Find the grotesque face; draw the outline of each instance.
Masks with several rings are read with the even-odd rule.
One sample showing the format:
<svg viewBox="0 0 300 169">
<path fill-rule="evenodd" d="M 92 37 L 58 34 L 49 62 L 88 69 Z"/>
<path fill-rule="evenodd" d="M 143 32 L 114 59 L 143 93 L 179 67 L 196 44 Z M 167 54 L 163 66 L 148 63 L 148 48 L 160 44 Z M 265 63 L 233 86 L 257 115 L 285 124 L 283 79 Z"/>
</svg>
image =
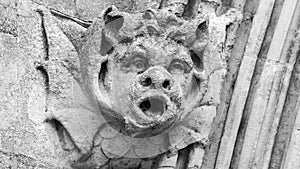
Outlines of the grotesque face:
<svg viewBox="0 0 300 169">
<path fill-rule="evenodd" d="M 102 114 L 110 125 L 118 131 L 126 135 L 133 137 L 148 137 L 157 135 L 167 130 L 173 125 L 194 109 L 200 102 L 207 89 L 206 85 L 205 72 L 202 55 L 207 43 L 208 32 L 208 28 L 204 21 L 190 22 L 185 20 L 168 11 L 161 11 L 157 13 L 148 10 L 144 13 L 132 15 L 120 12 L 111 8 L 104 13 L 102 25 L 97 23 L 90 29 L 92 33 L 90 37 L 94 41 L 83 48 L 89 52 L 83 53 L 85 57 L 91 57 L 101 58 L 100 68 L 91 68 L 95 70 L 100 70 L 96 82 L 91 82 L 95 85 L 91 92 L 98 91 L 103 97 L 98 97 L 98 101 Z M 96 53 L 91 53 L 92 49 L 99 49 Z"/>
<path fill-rule="evenodd" d="M 68 39 L 62 34 L 58 36 L 52 27 L 45 26 L 49 41 L 49 61 L 44 65 L 47 65 L 49 88 L 51 95 L 47 109 L 48 113 L 45 122 L 50 123 L 57 131 L 63 149 L 69 153 L 71 157 L 66 157 L 74 168 L 88 168 L 85 166 L 100 168 L 110 159 L 125 157 L 130 158 L 145 158 L 154 157 L 167 151 L 174 152 L 196 142 L 207 143 L 212 122 L 215 115 L 220 92 L 226 69 L 223 44 L 226 36 L 226 15 L 220 17 L 212 16 L 209 25 L 202 16 L 187 19 L 165 8 L 154 10 L 148 10 L 142 13 L 129 14 L 110 7 L 99 17 L 92 24 L 80 37 L 73 37 L 76 33 L 66 34 L 72 38 Z M 73 43 L 65 45 L 69 39 Z"/>
<path fill-rule="evenodd" d="M 199 81 L 194 73 L 194 69 L 201 69 L 201 67 L 195 67 L 200 63 L 193 63 L 200 60 L 195 58 L 193 62 L 192 57 L 199 57 L 180 43 L 179 44 L 172 40 L 157 36 L 147 36 L 143 37 L 138 37 L 131 42 L 120 44 L 115 47 L 115 51 L 109 55 L 109 59 L 107 63 L 108 74 L 104 75 L 102 73 L 99 83 L 101 89 L 106 90 L 111 100 L 114 109 L 120 117 L 119 121 L 123 120 L 125 128 L 121 132 L 127 134 L 137 137 L 141 137 L 157 135 L 169 127 L 180 118 L 180 116 L 188 111 L 187 107 L 187 103 L 195 102 L 194 96 L 199 94 Z M 119 131 L 121 126 L 115 126 Z"/>
</svg>

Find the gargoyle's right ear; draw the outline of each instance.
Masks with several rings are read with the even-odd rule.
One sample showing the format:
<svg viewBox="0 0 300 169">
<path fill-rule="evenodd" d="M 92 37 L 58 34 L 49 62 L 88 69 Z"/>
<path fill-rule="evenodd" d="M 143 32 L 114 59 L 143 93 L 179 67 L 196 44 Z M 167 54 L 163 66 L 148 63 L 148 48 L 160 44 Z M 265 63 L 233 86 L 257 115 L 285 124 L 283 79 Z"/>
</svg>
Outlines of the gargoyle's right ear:
<svg viewBox="0 0 300 169">
<path fill-rule="evenodd" d="M 113 51 L 115 46 L 121 41 L 121 38 L 119 34 L 119 31 L 122 27 L 124 22 L 124 18 L 123 13 L 118 10 L 115 6 L 110 6 L 104 10 L 100 16 L 96 18 L 92 24 L 87 30 L 85 33 L 84 42 L 84 46 L 88 46 L 89 50 L 94 54 L 99 53 L 103 56 Z"/>
<path fill-rule="evenodd" d="M 92 25 L 92 21 L 89 21 L 76 18 L 63 13 L 53 9 L 50 9 L 51 14 L 56 17 L 58 25 L 74 46 L 77 51 L 78 51 L 82 44 L 84 40 L 83 36 L 84 37 L 88 27 L 89 27 Z"/>
<path fill-rule="evenodd" d="M 105 25 L 103 29 L 103 34 L 101 46 L 101 52 L 100 50 L 101 55 L 106 55 L 106 54 L 111 52 L 114 48 L 121 40 L 121 38 L 119 34 L 119 31 L 122 27 L 124 23 L 124 17 L 122 13 L 123 12 L 118 11 L 118 9 L 114 6 L 110 6 L 112 7 L 109 7 L 104 11 L 103 16 L 104 23 Z"/>
</svg>

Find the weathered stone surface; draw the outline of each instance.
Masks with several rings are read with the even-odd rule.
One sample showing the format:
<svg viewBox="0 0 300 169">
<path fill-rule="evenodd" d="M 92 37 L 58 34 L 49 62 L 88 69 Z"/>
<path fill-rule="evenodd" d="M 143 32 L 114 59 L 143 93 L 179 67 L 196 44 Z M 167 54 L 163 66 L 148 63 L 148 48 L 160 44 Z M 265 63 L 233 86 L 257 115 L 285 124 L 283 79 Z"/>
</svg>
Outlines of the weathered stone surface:
<svg viewBox="0 0 300 169">
<path fill-rule="evenodd" d="M 189 154 L 187 167 L 189 168 L 187 169 L 200 169 L 202 165 L 204 153 L 205 153 L 204 149 L 203 149 L 205 145 L 203 144 L 194 144 L 191 149 L 191 150 Z"/>
<path fill-rule="evenodd" d="M 216 168 L 229 168 L 232 154 L 236 137 L 242 116 L 243 109 L 247 98 L 248 93 L 252 75 L 254 70 L 258 52 L 263 40 L 263 36 L 265 32 L 269 18 L 271 14 L 274 1 L 261 1 L 259 5 L 257 10 L 257 14 L 254 19 L 252 27 L 247 44 L 242 62 L 240 68 L 236 83 L 232 96 L 228 112 L 227 120 L 221 143 L 217 161 Z M 262 17 L 266 15 L 268 17 Z"/>
<path fill-rule="evenodd" d="M 299 29 L 299 1 L 263 0 L 255 2 L 234 0 L 226 2 L 215 0 L 164 0 L 130 1 L 82 0 L 72 1 L 68 0 L 52 1 L 23 0 L 25 1 L 0 1 L 0 116 L 3 120 L 0 124 L 0 168 L 140 168 L 144 169 L 157 168 L 203 168 L 207 169 L 220 168 L 297 168 L 299 156 L 297 140 L 298 122 L 298 92 L 292 93 L 298 88 L 297 69 L 294 65 L 300 47 L 294 31 Z M 239 11 L 230 7 L 245 8 L 241 27 L 238 23 L 243 16 Z M 240 37 L 235 38 L 236 31 Z"/>
<path fill-rule="evenodd" d="M 8 3 L 0 6 L 8 9 L 1 14 L 5 28 L 1 28 L 1 72 L 2 76 L 1 91 L 5 97 L 1 101 L 1 116 L 6 120 L 1 125 L 1 149 L 5 166 L 13 165 L 6 157 L 27 157 L 34 161 L 31 165 L 40 165 L 46 168 L 58 167 L 89 168 L 111 165 L 119 168 L 126 163 L 128 168 L 141 165 L 145 168 L 152 164 L 151 160 L 138 160 L 147 157 L 154 157 L 169 150 L 175 152 L 195 142 L 207 143 L 212 121 L 215 115 L 215 106 L 219 104 L 221 86 L 226 70 L 226 61 L 221 50 L 226 34 L 226 26 L 238 19 L 238 13 L 231 11 L 219 17 L 214 16 L 211 4 L 201 4 L 204 11 L 191 21 L 180 17 L 174 13 L 182 4 L 173 6 L 170 0 L 163 9 L 144 10 L 151 8 L 158 8 L 159 3 L 154 1 L 150 5 L 137 2 L 130 9 L 123 9 L 120 3 L 119 10 L 113 7 L 96 19 L 91 26 L 87 29 L 67 15 L 75 15 L 88 19 L 95 16 L 102 7 L 94 6 L 97 11 L 90 10 L 86 13 L 77 12 L 86 9 L 85 5 L 89 5 L 93 3 L 62 1 L 60 3 L 23 1 L 14 4 Z M 149 57 L 149 66 L 141 60 L 127 63 L 128 54 L 134 55 L 142 44 L 148 53 L 143 58 Z M 53 8 L 57 11 L 54 17 L 47 7 Z M 158 107 L 151 108 L 151 103 Z M 130 107 L 136 103 L 137 107 Z M 208 16 L 210 21 L 205 21 Z M 83 21 L 89 26 L 89 22 Z M 143 59 L 141 53 L 139 59 Z M 124 158 L 128 158 L 128 164 Z M 20 164 L 14 164 L 17 168 Z"/>
<path fill-rule="evenodd" d="M 278 23 L 274 33 L 273 40 L 270 46 L 262 72 L 258 83 L 260 84 L 256 91 L 252 93 L 255 97 L 252 104 L 254 105 L 249 112 L 250 114 L 248 128 L 245 134 L 245 140 L 243 144 L 243 148 L 241 154 L 240 166 L 243 165 L 248 165 L 252 163 L 255 165 L 259 165 L 263 168 L 268 168 L 268 162 L 271 156 L 271 148 L 273 145 L 275 137 L 275 132 L 279 122 L 279 118 L 284 106 L 284 100 L 285 100 L 292 71 L 292 68 L 296 59 L 296 55 L 288 55 L 285 51 L 294 49 L 285 48 L 284 39 L 288 36 L 288 31 L 293 21 L 293 13 L 287 12 L 296 8 L 296 3 L 284 3 Z M 255 150 L 257 151 L 252 154 L 248 152 Z M 255 139 L 259 143 L 253 144 L 253 143 Z M 255 130 L 250 131 L 250 130 L 255 128 Z"/>
<path fill-rule="evenodd" d="M 9 33 L 1 33 L 1 59 L 0 63 L 1 81 L 1 113 L 4 123 L 0 124 L 1 132 L 1 152 L 2 163 L 4 167 L 26 168 L 39 166 L 45 168 L 49 168 L 63 166 L 62 160 L 57 160 L 54 153 L 54 146 L 48 138 L 46 133 L 44 132 L 45 126 L 36 124 L 36 123 L 28 118 L 28 111 L 34 111 L 42 114 L 45 110 L 43 104 L 45 101 L 45 90 L 42 75 L 36 70 L 35 63 L 44 56 L 43 51 L 43 45 L 40 30 L 40 16 L 34 12 L 30 12 L 29 8 L 26 12 L 21 3 L 18 6 L 19 12 L 20 12 L 16 22 L 18 27 L 16 36 Z M 30 94 L 32 94 L 34 89 L 35 91 L 36 101 L 30 99 Z M 27 101 L 34 102 L 39 104 L 29 105 Z M 28 108 L 35 105 L 34 109 Z M 26 29 L 28 25 L 31 29 Z"/>
<path fill-rule="evenodd" d="M 10 34 L 16 37 L 17 35 L 17 15 L 16 10 L 17 12 L 17 6 L 16 6 L 14 1 L 1 1 L 0 4 L 0 24 L 0 30 L 1 32 Z"/>
<path fill-rule="evenodd" d="M 230 133 L 231 136 L 223 135 L 217 163 L 227 158 L 227 168 L 279 168 L 284 158 L 286 142 L 288 136 L 287 128 L 291 128 L 287 124 L 292 122 L 286 119 L 287 115 L 290 117 L 297 113 L 285 113 L 294 103 L 291 104 L 287 91 L 291 83 L 290 79 L 293 65 L 297 56 L 298 46 L 294 44 L 296 40 L 294 30 L 298 29 L 295 23 L 299 21 L 297 9 L 299 2 L 291 3 L 276 1 L 277 5 L 269 7 L 269 12 L 272 11 L 272 19 L 269 23 L 268 28 L 269 32 L 265 35 L 263 43 L 265 43 L 261 49 L 254 56 L 259 58 L 254 65 L 254 61 L 251 67 L 255 70 L 251 78 L 236 82 L 235 91 L 238 84 L 245 84 L 246 81 L 251 82 L 249 85 L 250 92 L 244 97 L 246 106 L 241 106 L 241 91 L 237 91 L 238 95 L 232 95 L 230 106 L 235 103 L 239 103 L 233 108 L 240 107 L 241 109 L 229 109 L 229 115 L 227 118 L 228 123 L 226 123 L 227 127 L 231 126 L 231 129 L 225 127 L 224 133 Z M 242 66 L 249 66 L 250 59 L 245 58 L 247 53 L 245 53 L 243 61 L 248 61 L 246 65 L 241 65 L 238 78 L 245 78 L 245 69 L 248 73 L 249 68 L 242 68 Z M 234 121 L 240 118 L 241 122 L 235 127 L 232 127 Z M 223 154 L 223 152 L 230 153 L 231 150 L 234 154 L 233 158 Z M 256 43 L 251 43 L 251 33 L 248 41 L 248 45 L 258 44 Z M 228 150 L 228 147 L 221 147 L 225 143 L 234 149 Z M 225 163 L 217 164 L 220 168 L 224 168 Z M 253 24 L 256 20 L 254 18 L 260 14 L 258 10 L 255 17 L 254 15 Z M 226 139 L 237 139 L 237 141 L 229 141 Z M 284 124 L 278 126 L 279 120 Z M 245 89 L 245 85 L 242 85 L 241 90 Z M 230 116 L 234 114 L 235 120 Z M 251 31 L 256 30 L 253 26 Z M 234 134 L 233 131 L 239 131 Z M 254 51 L 258 51 L 256 48 Z"/>
<path fill-rule="evenodd" d="M 158 168 L 159 169 L 175 169 L 176 167 L 177 160 L 178 156 L 177 152 L 176 154 L 172 154 L 166 155 L 168 154 L 163 155 L 159 163 Z"/>
</svg>

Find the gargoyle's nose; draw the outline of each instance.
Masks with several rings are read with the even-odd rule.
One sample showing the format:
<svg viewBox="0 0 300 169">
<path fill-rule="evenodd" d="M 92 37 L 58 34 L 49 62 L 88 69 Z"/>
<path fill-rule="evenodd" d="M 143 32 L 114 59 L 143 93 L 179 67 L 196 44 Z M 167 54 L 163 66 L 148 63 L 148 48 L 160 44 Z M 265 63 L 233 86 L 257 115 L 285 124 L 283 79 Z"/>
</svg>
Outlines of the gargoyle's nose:
<svg viewBox="0 0 300 169">
<path fill-rule="evenodd" d="M 157 89 L 163 88 L 164 89 L 170 90 L 171 89 L 173 85 L 173 81 L 171 76 L 163 67 L 158 66 L 150 68 L 141 75 L 140 80 L 140 84 L 145 87 L 149 87 L 149 86 L 153 87 Z"/>
</svg>

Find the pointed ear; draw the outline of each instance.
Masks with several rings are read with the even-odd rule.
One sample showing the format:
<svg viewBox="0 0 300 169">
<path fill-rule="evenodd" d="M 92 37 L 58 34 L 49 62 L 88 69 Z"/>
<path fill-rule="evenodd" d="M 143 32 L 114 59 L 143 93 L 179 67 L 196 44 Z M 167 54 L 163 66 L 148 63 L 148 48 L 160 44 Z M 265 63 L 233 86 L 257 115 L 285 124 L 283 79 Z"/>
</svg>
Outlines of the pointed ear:
<svg viewBox="0 0 300 169">
<path fill-rule="evenodd" d="M 206 63 L 205 50 L 206 50 L 209 39 L 209 28 L 208 26 L 209 22 L 207 21 L 203 21 L 205 22 L 200 23 L 197 28 L 195 34 L 196 34 L 196 38 L 191 46 L 190 54 L 191 52 L 191 58 L 194 63 L 196 72 L 198 74 L 199 78 L 205 79 L 206 77 L 205 71 Z"/>
<path fill-rule="evenodd" d="M 107 54 L 112 53 L 115 47 L 121 39 L 119 35 L 119 31 L 122 27 L 124 22 L 124 18 L 122 12 L 118 11 L 118 10 L 115 6 L 111 6 L 107 8 L 106 8 L 99 17 L 97 17 L 93 23 L 88 29 L 85 34 L 85 40 L 86 40 L 89 47 L 88 48 L 91 49 L 90 47 L 93 46 L 95 47 L 95 51 L 96 53 L 100 53 L 101 56 L 105 56 Z"/>
<path fill-rule="evenodd" d="M 209 20 L 207 20 L 199 24 L 196 30 L 196 40 L 203 42 L 206 42 L 206 44 L 209 38 L 209 29 L 208 31 L 209 24 Z"/>
<path fill-rule="evenodd" d="M 209 34 L 208 25 L 208 21 L 203 21 L 205 22 L 200 23 L 197 28 L 195 32 L 196 37 L 191 46 L 192 50 L 198 55 L 203 55 L 203 53 L 206 47 L 209 40 Z"/>
<path fill-rule="evenodd" d="M 81 20 L 81 19 L 74 17 L 68 15 L 53 9 L 50 9 L 51 14 L 57 19 L 57 21 L 58 25 L 74 46 L 77 51 L 81 48 L 83 42 L 83 38 L 87 29 L 92 23 L 92 21 Z"/>
<path fill-rule="evenodd" d="M 123 12 L 118 11 L 118 10 L 116 7 L 112 6 L 108 8 L 104 11 L 103 18 L 105 25 L 103 30 L 104 36 L 107 42 L 109 42 L 113 47 L 121 41 L 121 36 L 120 38 L 119 32 L 122 27 L 124 23 L 124 17 L 122 13 Z"/>
</svg>

